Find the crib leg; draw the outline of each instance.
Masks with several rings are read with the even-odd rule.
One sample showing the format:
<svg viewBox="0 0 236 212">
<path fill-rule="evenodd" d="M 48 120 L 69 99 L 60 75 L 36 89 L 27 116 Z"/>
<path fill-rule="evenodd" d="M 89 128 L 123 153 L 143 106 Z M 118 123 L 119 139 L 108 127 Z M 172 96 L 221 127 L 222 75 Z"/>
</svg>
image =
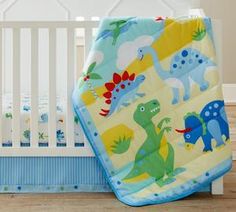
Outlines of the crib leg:
<svg viewBox="0 0 236 212">
<path fill-rule="evenodd" d="M 233 153 L 233 160 L 236 160 L 236 151 L 231 152 Z"/>
<path fill-rule="evenodd" d="M 221 177 L 216 180 L 212 182 L 211 187 L 211 194 L 216 195 L 222 195 L 224 193 L 223 188 L 223 177 Z"/>
</svg>

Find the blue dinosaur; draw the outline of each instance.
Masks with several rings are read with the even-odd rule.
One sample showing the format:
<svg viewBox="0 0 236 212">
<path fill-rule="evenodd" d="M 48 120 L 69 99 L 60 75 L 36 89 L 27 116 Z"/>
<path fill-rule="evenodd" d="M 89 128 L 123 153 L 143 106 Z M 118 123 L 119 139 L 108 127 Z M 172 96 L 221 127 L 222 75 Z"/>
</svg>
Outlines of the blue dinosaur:
<svg viewBox="0 0 236 212">
<path fill-rule="evenodd" d="M 120 110 L 122 106 L 127 107 L 125 106 L 129 106 L 130 102 L 134 101 L 137 97 L 142 97 L 146 95 L 143 93 L 139 93 L 137 92 L 140 86 L 144 81 L 146 76 L 142 75 L 135 76 L 135 72 L 130 75 L 127 71 L 123 71 L 125 72 L 121 75 L 117 74 L 119 73 L 114 73 L 113 76 L 113 80 L 110 82 L 105 83 L 106 90 L 104 94 L 102 95 L 106 98 L 105 103 L 111 106 L 110 107 L 109 109 L 101 109 L 100 115 L 103 116 L 107 117 L 109 116 L 116 111 Z"/>
<path fill-rule="evenodd" d="M 39 122 L 42 123 L 47 123 L 48 121 L 48 114 L 47 113 L 43 113 L 40 117 L 40 118 Z"/>
<path fill-rule="evenodd" d="M 61 130 L 57 130 L 56 134 L 58 142 L 62 142 L 63 141 L 65 137 L 64 136 L 64 132 Z"/>
<path fill-rule="evenodd" d="M 216 140 L 216 148 L 221 147 L 225 145 L 225 143 L 222 137 L 224 134 L 225 138 L 225 141 L 229 140 L 229 129 L 226 115 L 224 107 L 224 102 L 220 100 L 217 100 L 207 103 L 199 114 L 192 112 L 194 113 L 189 113 L 184 117 L 185 123 L 185 129 L 181 130 L 176 128 L 177 133 L 184 133 L 185 145 L 186 149 L 192 149 L 200 137 L 201 137 L 204 144 L 203 152 L 213 151 L 212 146 L 212 139 Z"/>
<path fill-rule="evenodd" d="M 200 86 L 200 91 L 205 91 L 209 86 L 209 82 L 204 79 L 204 75 L 207 68 L 213 66 L 217 65 L 209 58 L 201 53 L 197 50 L 192 48 L 186 48 L 178 52 L 172 57 L 170 66 L 170 70 L 164 70 L 160 64 L 159 59 L 155 50 L 150 46 L 146 46 L 138 49 L 138 60 L 142 60 L 145 55 L 151 55 L 153 60 L 154 66 L 157 73 L 162 80 L 172 88 L 173 93 L 173 97 L 172 104 L 177 104 L 179 101 L 179 89 L 184 87 L 184 93 L 183 100 L 186 101 L 190 98 L 191 94 L 190 95 L 191 89 L 191 79 Z"/>
<path fill-rule="evenodd" d="M 29 110 L 30 112 L 30 106 L 26 105 L 24 105 L 23 108 L 23 110 L 28 112 Z"/>
<path fill-rule="evenodd" d="M 137 24 L 137 22 L 131 19 L 135 19 L 132 17 L 125 20 L 122 20 L 114 21 L 109 24 L 110 26 L 114 26 L 114 29 L 107 29 L 101 32 L 98 36 L 96 40 L 103 39 L 107 39 L 105 38 L 111 37 L 113 38 L 112 45 L 115 45 L 120 34 L 127 32 L 132 25 Z"/>
</svg>

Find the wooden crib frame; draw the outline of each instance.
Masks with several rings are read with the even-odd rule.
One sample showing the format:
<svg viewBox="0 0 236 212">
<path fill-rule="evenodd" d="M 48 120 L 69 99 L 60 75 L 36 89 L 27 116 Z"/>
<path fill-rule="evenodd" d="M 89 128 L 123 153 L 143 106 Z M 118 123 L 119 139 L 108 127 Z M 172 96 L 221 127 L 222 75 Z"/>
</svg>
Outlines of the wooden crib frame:
<svg viewBox="0 0 236 212">
<path fill-rule="evenodd" d="M 12 28 L 13 32 L 13 74 L 12 78 L 13 84 L 13 117 L 12 121 L 13 125 L 12 136 L 12 147 L 4 147 L 0 146 L 0 157 L 25 156 L 29 156 L 33 157 L 38 156 L 66 156 L 70 157 L 75 156 L 94 156 L 88 142 L 85 142 L 85 146 L 82 148 L 78 148 L 74 147 L 74 118 L 72 108 L 71 96 L 77 77 L 76 72 L 78 61 L 75 53 L 76 45 L 76 36 L 75 29 L 82 28 L 85 30 L 84 42 L 85 40 L 85 55 L 89 54 L 88 53 L 92 38 L 92 30 L 98 26 L 98 21 L 76 21 L 54 22 L 0 22 L 0 55 L 2 55 L 2 30 L 5 28 Z M 20 30 L 23 28 L 30 28 L 31 32 L 31 117 L 30 128 L 31 132 L 30 147 L 21 147 L 20 144 L 20 66 Z M 38 73 L 38 32 L 40 28 L 47 28 L 49 35 L 49 82 L 48 86 L 49 94 L 49 114 L 48 129 L 49 135 L 48 140 L 49 144 L 48 147 L 39 147 L 38 144 Z M 56 29 L 64 27 L 67 31 L 67 54 L 68 58 L 67 67 L 67 77 L 66 81 L 67 91 L 66 130 L 66 147 L 57 147 L 56 142 L 56 75 Z M 211 194 L 223 194 L 223 178 L 220 178 L 212 183 Z M 2 120 L 2 89 L 0 89 L 0 120 Z M 2 82 L 2 76 L 3 72 L 2 67 L 2 57 L 0 57 L 0 82 Z M 2 123 L 0 123 L 0 141 L 2 141 Z"/>
</svg>

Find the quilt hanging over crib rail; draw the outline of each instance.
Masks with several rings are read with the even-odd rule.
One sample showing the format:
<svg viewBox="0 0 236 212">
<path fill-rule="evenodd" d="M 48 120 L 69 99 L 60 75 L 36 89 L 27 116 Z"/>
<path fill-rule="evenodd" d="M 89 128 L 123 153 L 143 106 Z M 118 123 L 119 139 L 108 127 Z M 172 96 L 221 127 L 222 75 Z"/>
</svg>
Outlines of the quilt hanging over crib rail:
<svg viewBox="0 0 236 212">
<path fill-rule="evenodd" d="M 208 185 L 214 180 L 229 171 L 232 163 L 228 123 L 225 111 L 217 67 L 211 22 L 210 18 L 200 18 L 176 20 L 168 18 L 142 18 L 128 17 L 126 18 L 107 18 L 101 22 L 98 34 L 94 42 L 85 66 L 83 74 L 79 80 L 73 95 L 74 108 L 95 153 L 104 169 L 108 180 L 118 199 L 126 204 L 134 206 L 167 202 L 182 198 Z"/>
</svg>

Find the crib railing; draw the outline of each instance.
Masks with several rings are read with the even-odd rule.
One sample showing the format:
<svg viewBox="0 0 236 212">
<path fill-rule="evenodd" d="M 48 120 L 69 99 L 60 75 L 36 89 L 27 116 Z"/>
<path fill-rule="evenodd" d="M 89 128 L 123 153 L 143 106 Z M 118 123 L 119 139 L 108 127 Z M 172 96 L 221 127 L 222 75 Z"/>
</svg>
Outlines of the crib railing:
<svg viewBox="0 0 236 212">
<path fill-rule="evenodd" d="M 12 147 L 4 147 L 0 146 L 0 156 L 63 156 L 92 156 L 93 154 L 88 143 L 86 141 L 84 147 L 76 148 L 74 144 L 74 116 L 72 107 L 71 96 L 77 77 L 78 77 L 76 68 L 77 58 L 75 54 L 76 42 L 76 29 L 80 28 L 84 29 L 85 49 L 85 56 L 88 53 L 92 38 L 92 30 L 98 26 L 98 21 L 71 21 L 69 22 L 0 22 L 0 82 L 2 82 L 3 71 L 2 66 L 3 44 L 2 33 L 5 28 L 11 28 L 12 30 L 13 51 L 12 62 L 13 69 L 12 78 L 12 129 Z M 20 53 L 21 47 L 20 43 L 21 29 L 24 28 L 29 28 L 31 35 L 31 84 L 30 88 L 31 92 L 30 136 L 30 147 L 21 147 L 20 142 L 20 104 L 21 92 L 20 88 L 21 83 L 20 78 Z M 67 35 L 67 67 L 65 84 L 66 82 L 66 103 L 67 107 L 66 112 L 66 147 L 57 147 L 56 142 L 56 71 L 57 67 L 56 58 L 56 36 L 57 38 L 56 30 L 60 28 L 66 29 Z M 49 95 L 48 120 L 48 147 L 39 147 L 38 136 L 38 105 L 39 85 L 38 80 L 39 66 L 38 53 L 39 29 L 44 28 L 48 29 L 49 41 L 49 76 L 48 91 Z M 2 89 L 0 89 L 0 140 L 2 144 Z"/>
</svg>

